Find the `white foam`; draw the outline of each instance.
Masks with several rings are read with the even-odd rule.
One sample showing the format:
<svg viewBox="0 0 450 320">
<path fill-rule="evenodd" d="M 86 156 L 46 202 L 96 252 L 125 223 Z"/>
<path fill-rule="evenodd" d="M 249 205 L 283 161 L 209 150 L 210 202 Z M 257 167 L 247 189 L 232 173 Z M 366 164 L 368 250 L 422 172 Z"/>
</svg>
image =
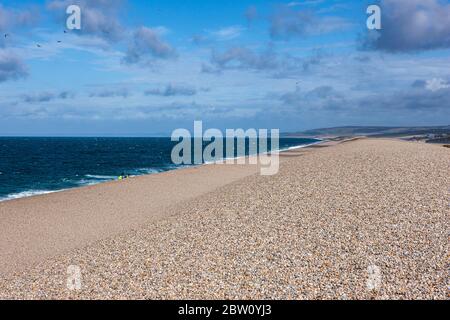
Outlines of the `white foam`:
<svg viewBox="0 0 450 320">
<path fill-rule="evenodd" d="M 166 171 L 162 168 L 138 168 L 140 169 L 135 169 L 131 171 L 136 172 L 140 174 L 151 174 L 160 173 L 164 171 Z"/>
<path fill-rule="evenodd" d="M 301 145 L 297 146 L 293 146 L 285 149 L 279 150 L 280 152 L 284 151 L 293 150 L 297 149 L 304 148 L 319 144 L 325 142 L 322 140 L 309 144 Z"/>
<path fill-rule="evenodd" d="M 25 191 L 17 193 L 10 194 L 5 197 L 1 198 L 0 197 L 0 202 L 5 201 L 17 199 L 22 198 L 35 196 L 40 195 L 53 193 L 58 192 L 63 190 L 50 191 L 46 190 L 27 190 L 29 191 Z"/>
<path fill-rule="evenodd" d="M 118 178 L 115 176 L 111 176 L 97 175 L 91 175 L 87 174 L 89 175 L 85 175 L 85 177 L 94 179 L 105 180 L 110 180 Z"/>
</svg>

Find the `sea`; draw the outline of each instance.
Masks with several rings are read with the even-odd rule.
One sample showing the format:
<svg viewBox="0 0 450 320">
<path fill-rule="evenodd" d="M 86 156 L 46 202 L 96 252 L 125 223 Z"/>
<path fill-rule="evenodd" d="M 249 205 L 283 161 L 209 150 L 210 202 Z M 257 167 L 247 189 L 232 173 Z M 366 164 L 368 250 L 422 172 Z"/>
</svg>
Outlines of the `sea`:
<svg viewBox="0 0 450 320">
<path fill-rule="evenodd" d="M 0 137 L 0 201 L 3 201 L 53 192 L 115 180 L 121 175 L 135 176 L 160 173 L 165 171 L 180 169 L 187 165 L 174 165 L 171 159 L 172 148 L 179 142 L 174 142 L 169 138 L 77 138 L 35 137 Z M 279 150 L 286 150 L 301 147 L 319 142 L 314 139 L 292 138 L 279 138 Z M 236 151 L 234 157 L 240 157 L 248 155 L 250 142 L 246 140 L 245 154 L 240 154 Z M 270 138 L 267 149 L 271 150 Z M 203 142 L 204 147 L 210 142 Z M 230 141 L 223 141 L 224 145 Z"/>
</svg>

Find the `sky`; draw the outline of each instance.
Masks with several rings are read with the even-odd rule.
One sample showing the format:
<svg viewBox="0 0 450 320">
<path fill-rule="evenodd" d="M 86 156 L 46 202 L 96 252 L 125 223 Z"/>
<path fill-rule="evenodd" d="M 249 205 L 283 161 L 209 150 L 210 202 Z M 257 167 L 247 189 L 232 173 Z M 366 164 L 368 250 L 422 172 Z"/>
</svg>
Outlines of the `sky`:
<svg viewBox="0 0 450 320">
<path fill-rule="evenodd" d="M 446 0 L 309 0 L 287 1 L 244 0 L 236 1 L 214 0 L 76 0 L 20 1 L 0 0 L 0 136 L 166 136 L 179 127 L 192 130 L 194 120 L 202 120 L 205 128 L 265 128 L 291 132 L 317 128 L 352 125 L 411 126 L 450 124 L 450 2 Z M 81 8 L 81 30 L 68 30 L 66 8 L 73 3 Z M 368 30 L 366 23 L 369 16 L 366 11 L 370 4 L 377 4 L 381 9 L 381 30 Z"/>
</svg>

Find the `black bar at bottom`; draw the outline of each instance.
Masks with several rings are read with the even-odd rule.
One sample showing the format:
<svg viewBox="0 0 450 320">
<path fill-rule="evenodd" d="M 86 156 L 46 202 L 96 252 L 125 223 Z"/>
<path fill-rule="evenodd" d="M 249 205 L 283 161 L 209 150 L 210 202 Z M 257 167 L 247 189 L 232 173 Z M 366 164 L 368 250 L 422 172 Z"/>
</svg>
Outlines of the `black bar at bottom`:
<svg viewBox="0 0 450 320">
<path fill-rule="evenodd" d="M 144 314 L 148 316 L 161 315 L 170 319 L 174 318 L 179 319 L 270 319 L 292 317 L 301 318 L 310 315 L 316 316 L 358 315 L 364 318 L 368 315 L 372 317 L 386 317 L 392 315 L 392 308 L 383 308 L 386 306 L 398 308 L 403 318 L 410 315 L 416 317 L 423 315 L 429 318 L 430 311 L 438 313 L 439 309 L 448 306 L 448 301 L 439 302 L 435 301 L 22 301 L 2 301 L 0 305 L 1 310 L 6 310 L 9 306 L 16 316 L 23 312 L 28 314 L 35 309 L 39 311 L 48 307 L 49 311 L 55 312 L 55 308 L 61 307 L 65 314 L 79 314 L 84 306 L 99 312 L 113 314 L 119 317 L 129 318 L 130 311 Z M 20 308 L 22 304 L 27 308 Z"/>
</svg>

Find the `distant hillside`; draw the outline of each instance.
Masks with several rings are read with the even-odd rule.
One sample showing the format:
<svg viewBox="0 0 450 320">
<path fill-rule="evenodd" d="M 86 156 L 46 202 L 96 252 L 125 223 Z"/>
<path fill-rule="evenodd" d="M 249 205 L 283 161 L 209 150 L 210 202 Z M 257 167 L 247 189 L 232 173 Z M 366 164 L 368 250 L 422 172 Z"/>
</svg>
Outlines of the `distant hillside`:
<svg viewBox="0 0 450 320">
<path fill-rule="evenodd" d="M 393 127 L 359 126 L 348 126 L 344 127 L 324 128 L 304 131 L 302 132 L 288 133 L 283 136 L 292 137 L 313 137 L 336 136 L 363 136 L 386 137 L 392 137 L 435 134 L 450 134 L 450 126 L 419 127 Z"/>
</svg>

